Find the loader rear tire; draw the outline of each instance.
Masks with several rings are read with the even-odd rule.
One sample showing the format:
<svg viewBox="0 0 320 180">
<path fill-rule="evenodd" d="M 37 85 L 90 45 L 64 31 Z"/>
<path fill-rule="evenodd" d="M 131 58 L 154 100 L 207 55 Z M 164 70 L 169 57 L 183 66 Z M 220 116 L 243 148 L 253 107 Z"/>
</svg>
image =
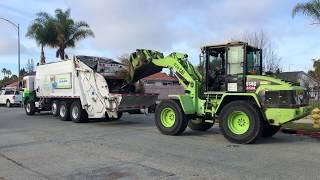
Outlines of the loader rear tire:
<svg viewBox="0 0 320 180">
<path fill-rule="evenodd" d="M 162 134 L 175 136 L 179 135 L 184 132 L 188 124 L 188 119 L 183 111 L 183 110 L 179 102 L 172 100 L 164 100 L 157 106 L 155 114 L 155 123 L 158 129 Z"/>
<path fill-rule="evenodd" d="M 227 139 L 231 142 L 241 144 L 246 144 L 253 143 L 260 137 L 263 130 L 264 124 L 263 120 L 261 116 L 260 112 L 254 104 L 248 101 L 244 101 L 238 100 L 240 101 L 234 101 L 225 105 L 219 115 L 219 125 L 221 132 L 224 136 Z"/>
<path fill-rule="evenodd" d="M 69 114 L 70 109 L 68 108 L 70 108 L 69 103 L 65 101 L 61 101 L 59 104 L 59 116 L 62 121 L 70 121 L 70 112 Z"/>
<path fill-rule="evenodd" d="M 72 103 L 70 107 L 70 117 L 73 122 L 78 123 L 84 123 L 88 122 L 88 116 L 87 112 L 83 109 L 82 108 L 81 103 L 78 101 L 76 101 Z"/>
<path fill-rule="evenodd" d="M 201 120 L 199 117 L 198 119 L 190 120 L 189 119 L 188 126 L 191 130 L 198 131 L 206 131 L 210 129 L 213 125 L 213 123 L 211 123 L 205 122 L 205 120 L 201 118 Z"/>
</svg>

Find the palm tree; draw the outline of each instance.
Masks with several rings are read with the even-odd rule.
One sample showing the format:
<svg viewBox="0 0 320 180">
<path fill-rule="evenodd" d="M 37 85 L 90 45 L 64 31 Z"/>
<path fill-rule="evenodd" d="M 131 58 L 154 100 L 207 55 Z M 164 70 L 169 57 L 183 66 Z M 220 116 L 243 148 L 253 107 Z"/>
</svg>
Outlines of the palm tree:
<svg viewBox="0 0 320 180">
<path fill-rule="evenodd" d="M 1 72 L 3 73 L 3 79 L 5 77 L 7 73 L 7 69 L 6 68 L 2 68 Z"/>
<path fill-rule="evenodd" d="M 94 34 L 87 23 L 83 21 L 76 22 L 72 19 L 70 17 L 70 9 L 64 11 L 60 9 L 56 9 L 55 12 L 55 18 L 54 16 L 55 25 L 57 36 L 57 42 L 56 47 L 57 45 L 58 49 L 56 53 L 56 56 L 61 58 L 62 59 L 66 58 L 65 49 L 68 47 L 75 47 L 75 42 L 90 36 L 94 37 Z"/>
<path fill-rule="evenodd" d="M 56 43 L 56 33 L 55 31 L 53 18 L 47 13 L 45 12 L 39 12 L 38 14 L 37 12 L 37 17 L 29 27 L 26 36 L 35 39 L 37 43 L 41 48 L 40 63 L 43 64 L 45 63 L 45 59 L 44 48 L 46 46 L 54 47 Z"/>
<path fill-rule="evenodd" d="M 11 76 L 12 72 L 9 70 L 8 69 L 6 73 L 8 78 Z"/>
<path fill-rule="evenodd" d="M 302 3 L 300 3 L 296 4 L 296 5 L 292 11 L 292 16 L 294 17 L 296 14 L 301 13 L 312 18 L 315 22 L 312 23 L 315 24 L 320 24 L 320 0 L 311 0 L 310 2 Z"/>
</svg>

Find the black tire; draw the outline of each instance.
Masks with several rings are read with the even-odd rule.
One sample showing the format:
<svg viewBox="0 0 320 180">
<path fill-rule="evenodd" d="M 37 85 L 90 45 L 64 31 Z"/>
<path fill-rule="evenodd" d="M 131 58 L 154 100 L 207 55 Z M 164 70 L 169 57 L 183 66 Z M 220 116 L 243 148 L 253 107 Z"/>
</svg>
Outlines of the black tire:
<svg viewBox="0 0 320 180">
<path fill-rule="evenodd" d="M 112 121 L 117 120 L 121 119 L 121 118 L 123 114 L 122 112 L 118 112 L 118 117 L 116 118 L 108 118 Z"/>
<path fill-rule="evenodd" d="M 59 115 L 59 101 L 55 100 L 52 102 L 51 109 L 51 111 L 52 115 L 57 116 Z"/>
<path fill-rule="evenodd" d="M 123 112 L 118 112 L 118 117 L 116 118 L 112 117 L 112 118 L 109 117 L 107 113 L 106 114 L 106 118 L 105 116 L 106 121 L 115 121 L 121 119 L 121 118 L 123 114 Z"/>
<path fill-rule="evenodd" d="M 263 130 L 264 124 L 259 109 L 257 109 L 256 105 L 253 104 L 248 101 L 234 101 L 230 103 L 229 103 L 223 107 L 223 108 L 219 115 L 219 125 L 221 132 L 225 138 L 229 140 L 231 142 L 241 144 L 245 144 L 254 143 L 260 136 Z M 242 133 L 236 133 L 229 128 L 228 121 L 230 122 L 231 117 L 236 113 L 240 113 L 239 112 L 245 114 L 248 118 L 248 129 L 246 130 Z M 244 122 L 243 119 L 238 117 L 239 118 L 235 118 L 242 123 Z M 243 127 L 243 124 L 239 125 Z M 229 120 L 227 119 L 230 118 Z M 246 121 L 245 124 L 247 123 Z"/>
<path fill-rule="evenodd" d="M 6 107 L 8 108 L 12 107 L 11 106 L 10 100 L 7 100 L 6 103 Z"/>
<path fill-rule="evenodd" d="M 78 123 L 84 123 L 88 122 L 88 116 L 87 112 L 83 109 L 82 108 L 81 103 L 79 101 L 75 101 L 71 104 L 70 109 L 70 117 L 73 122 Z"/>
<path fill-rule="evenodd" d="M 188 120 L 186 116 L 183 111 L 182 107 L 181 107 L 180 103 L 174 100 L 164 100 L 157 106 L 155 114 L 155 123 L 159 131 L 163 134 L 167 135 L 171 135 L 175 136 L 179 135 L 184 132 L 188 124 Z M 169 127 L 167 127 L 162 123 L 161 119 L 162 113 L 166 108 L 169 108 L 173 112 L 175 116 L 175 120 L 173 121 L 173 125 Z"/>
<path fill-rule="evenodd" d="M 205 122 L 205 119 L 199 118 L 198 119 L 190 120 L 189 119 L 188 126 L 191 130 L 198 131 L 206 131 L 210 129 L 214 124 L 213 123 Z"/>
<path fill-rule="evenodd" d="M 25 109 L 26 114 L 29 115 L 34 115 L 36 110 L 35 105 L 35 103 L 30 101 L 31 100 L 27 100 L 24 107 Z"/>
<path fill-rule="evenodd" d="M 70 109 L 68 108 L 70 108 L 69 103 L 65 101 L 61 101 L 59 104 L 59 116 L 62 121 L 70 121 L 70 112 L 69 114 Z"/>
<path fill-rule="evenodd" d="M 274 136 L 279 130 L 280 130 L 281 126 L 275 126 L 271 125 L 267 122 L 265 120 L 264 125 L 264 126 L 261 136 L 262 137 L 266 138 Z"/>
</svg>

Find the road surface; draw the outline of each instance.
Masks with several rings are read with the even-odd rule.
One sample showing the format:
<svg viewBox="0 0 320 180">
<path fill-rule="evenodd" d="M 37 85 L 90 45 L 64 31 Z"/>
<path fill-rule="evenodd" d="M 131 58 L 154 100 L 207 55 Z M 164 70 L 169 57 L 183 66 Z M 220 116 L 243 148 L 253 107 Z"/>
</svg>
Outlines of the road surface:
<svg viewBox="0 0 320 180">
<path fill-rule="evenodd" d="M 118 121 L 108 122 L 100 120 L 84 124 L 79 124 L 61 121 L 57 118 L 47 114 L 38 114 L 34 116 L 26 116 L 22 108 L 10 108 L 0 107 L 0 179 L 114 179 L 254 179 L 320 179 L 320 139 L 278 133 L 274 138 L 261 140 L 252 145 L 238 145 L 230 143 L 222 136 L 216 125 L 208 132 L 195 132 L 188 129 L 182 136 L 173 137 L 161 135 L 154 126 L 153 115 L 148 116 L 140 115 L 124 115 L 122 119 Z"/>
</svg>

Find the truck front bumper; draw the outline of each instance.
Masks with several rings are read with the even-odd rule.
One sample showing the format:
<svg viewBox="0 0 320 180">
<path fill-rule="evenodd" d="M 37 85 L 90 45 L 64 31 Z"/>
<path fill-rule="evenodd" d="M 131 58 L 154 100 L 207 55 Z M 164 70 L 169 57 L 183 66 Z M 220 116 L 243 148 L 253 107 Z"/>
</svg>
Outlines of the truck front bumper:
<svg viewBox="0 0 320 180">
<path fill-rule="evenodd" d="M 307 106 L 301 106 L 303 107 L 291 108 L 266 108 L 265 111 L 265 116 L 268 121 L 271 125 L 276 125 L 276 126 L 284 124 L 288 122 L 300 119 L 310 114 L 310 108 Z"/>
</svg>

